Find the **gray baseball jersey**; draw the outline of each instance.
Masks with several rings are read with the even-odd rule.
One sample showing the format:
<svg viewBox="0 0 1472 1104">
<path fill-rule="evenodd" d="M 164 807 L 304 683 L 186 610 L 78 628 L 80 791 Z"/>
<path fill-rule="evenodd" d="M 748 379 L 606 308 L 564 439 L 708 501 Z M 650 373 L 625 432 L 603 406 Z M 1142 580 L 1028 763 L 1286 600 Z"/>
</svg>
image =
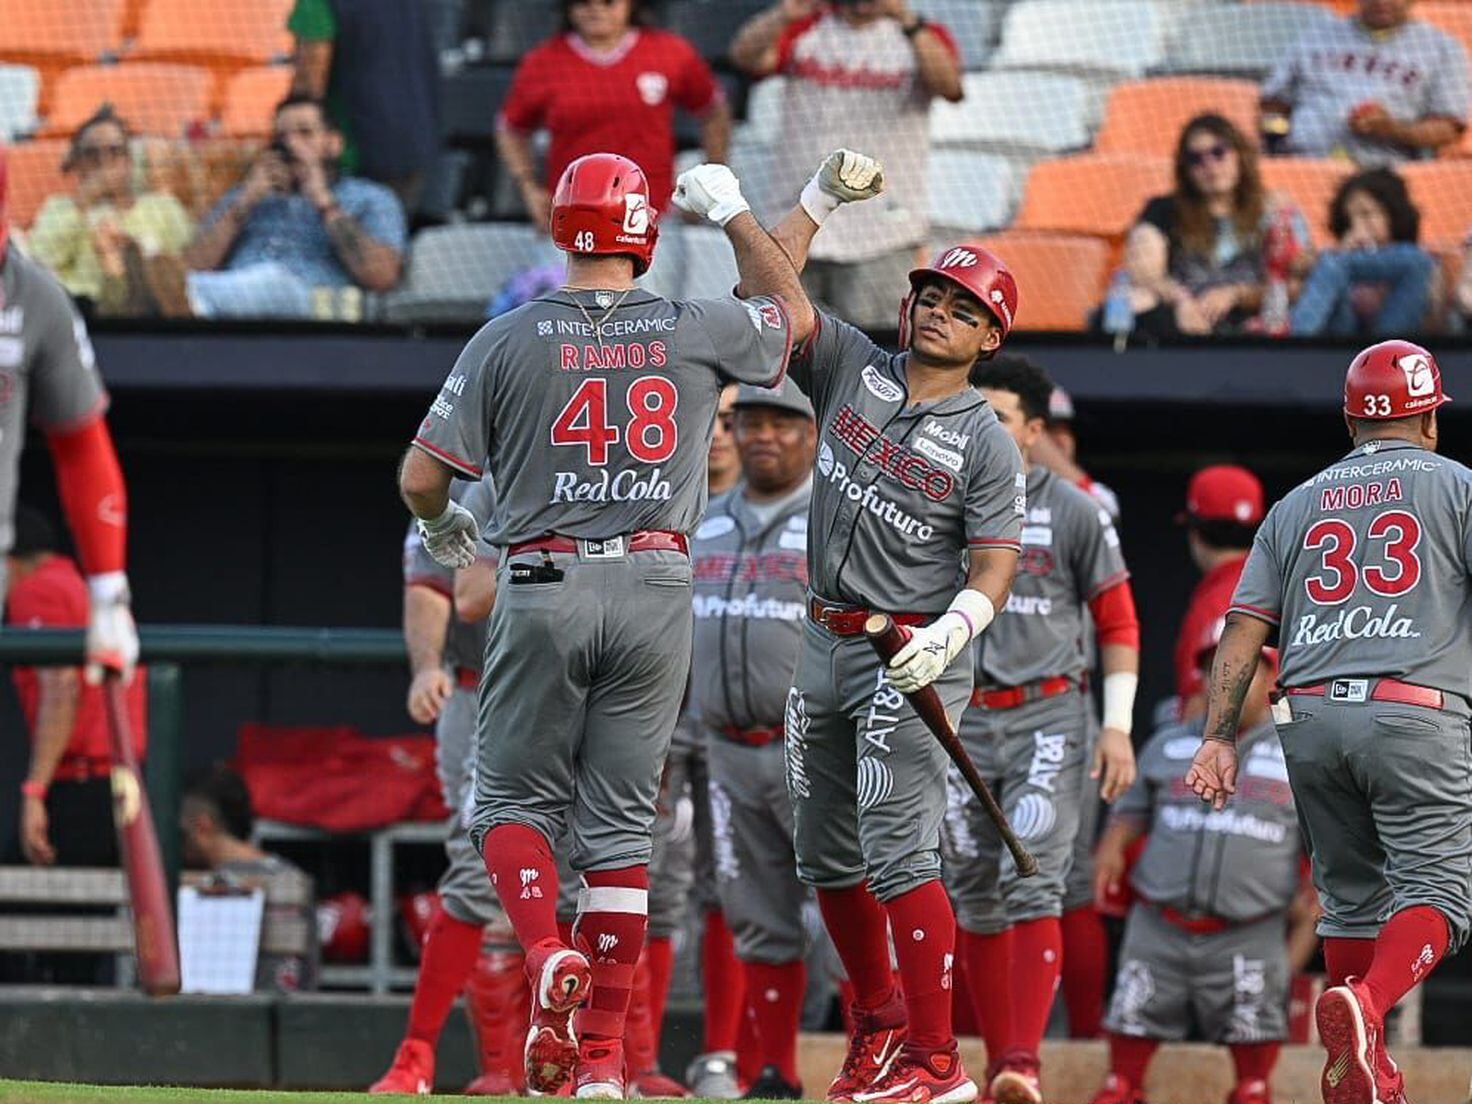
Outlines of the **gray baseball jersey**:
<svg viewBox="0 0 1472 1104">
<path fill-rule="evenodd" d="M 821 434 L 810 518 L 809 569 L 811 590 L 827 600 L 880 610 L 940 614 L 965 581 L 965 550 L 992 547 L 1019 549 L 1025 498 L 1025 481 L 1017 448 L 982 395 L 971 389 L 938 401 L 909 405 L 905 367 L 909 354 L 889 354 L 854 327 L 820 312 L 815 333 L 790 364 L 793 379 L 813 401 Z"/>
<path fill-rule="evenodd" d="M 51 273 L 10 243 L 0 270 L 0 554 L 9 550 L 14 540 L 13 520 L 21 454 L 25 441 L 27 417 L 46 431 L 65 430 L 106 411 L 108 399 L 96 368 L 95 356 L 84 325 L 67 294 Z"/>
<path fill-rule="evenodd" d="M 1233 598 L 1231 610 L 1256 616 L 1278 627 L 1282 686 L 1293 687 L 1358 676 L 1389 677 L 1470 698 L 1472 688 L 1472 472 L 1455 461 L 1402 441 L 1378 440 L 1361 445 L 1275 503 L 1260 528 Z"/>
<path fill-rule="evenodd" d="M 1002 614 L 974 643 L 977 686 L 992 687 L 1021 686 L 1061 674 L 1080 678 L 1091 665 L 1083 641 L 1092 624 L 1087 621 L 1087 603 L 1099 594 L 1129 578 L 1111 516 L 1085 493 L 1041 465 L 1033 465 L 1027 474 L 1027 514 L 1021 533 L 1022 549 L 1017 574 Z"/>
<path fill-rule="evenodd" d="M 620 293 L 562 290 L 535 300 L 486 324 L 467 344 L 420 427 L 414 444 L 461 473 L 479 479 L 486 456 L 500 495 L 488 536 L 499 547 L 551 533 L 597 539 L 648 529 L 692 532 L 706 505 L 706 458 L 721 386 L 728 381 L 773 385 L 782 378 L 791 343 L 790 323 L 780 302 L 769 298 L 669 301 L 637 289 Z"/>
<path fill-rule="evenodd" d="M 1185 786 L 1184 775 L 1201 741 L 1203 723 L 1199 722 L 1170 726 L 1154 734 L 1140 752 L 1138 780 L 1116 804 L 1112 816 L 1133 821 L 1149 833 L 1148 843 L 1131 873 L 1132 886 L 1143 899 L 1193 915 L 1208 915 L 1240 924 L 1288 909 L 1300 885 L 1300 858 L 1303 848 L 1283 751 L 1270 721 L 1240 735 L 1237 792 L 1220 813 L 1209 809 Z"/>
<path fill-rule="evenodd" d="M 1320 158 L 1344 152 L 1362 167 L 1404 160 L 1411 150 L 1356 135 L 1348 128 L 1348 118 L 1357 106 L 1370 100 L 1380 105 L 1396 120 L 1408 124 L 1427 117 L 1444 117 L 1466 124 L 1469 104 L 1468 63 L 1464 49 L 1453 37 L 1425 22 L 1411 20 L 1391 32 L 1370 31 L 1351 15 L 1306 32 L 1267 79 L 1261 90 L 1263 99 L 1285 102 L 1293 106 L 1288 146 L 1293 153 Z"/>
</svg>

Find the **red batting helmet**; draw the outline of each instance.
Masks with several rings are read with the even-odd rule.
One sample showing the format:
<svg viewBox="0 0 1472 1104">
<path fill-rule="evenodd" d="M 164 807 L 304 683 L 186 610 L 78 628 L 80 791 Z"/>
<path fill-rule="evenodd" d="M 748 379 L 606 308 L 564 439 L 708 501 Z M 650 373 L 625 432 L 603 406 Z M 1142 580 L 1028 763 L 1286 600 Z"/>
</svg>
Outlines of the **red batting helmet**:
<svg viewBox="0 0 1472 1104">
<path fill-rule="evenodd" d="M 562 173 L 552 200 L 551 233 L 556 246 L 570 253 L 590 255 L 631 255 L 635 264 L 636 277 L 649 269 L 657 237 L 656 215 L 649 202 L 649 186 L 643 170 L 633 161 L 617 154 L 597 153 L 575 159 Z"/>
<path fill-rule="evenodd" d="M 368 960 L 370 938 L 371 910 L 366 899 L 358 892 L 347 891 L 319 900 L 316 912 L 318 935 L 323 958 L 328 961 L 341 962 L 359 962 Z"/>
<path fill-rule="evenodd" d="M 929 277 L 940 277 L 952 281 L 977 298 L 995 316 L 1004 342 L 1012 327 L 1018 304 L 1018 291 L 1015 278 L 997 256 L 973 243 L 962 243 L 941 252 L 931 266 L 912 270 L 909 275 L 910 291 L 901 304 L 899 326 L 899 347 L 904 350 L 909 344 L 912 311 L 920 285 Z"/>
<path fill-rule="evenodd" d="M 1362 350 L 1351 363 L 1345 381 L 1345 413 L 1355 418 L 1374 420 L 1386 420 L 1414 416 L 1434 409 L 1451 400 L 1443 391 L 1440 370 L 1432 354 L 1423 347 L 1404 340 L 1388 340 Z"/>
</svg>

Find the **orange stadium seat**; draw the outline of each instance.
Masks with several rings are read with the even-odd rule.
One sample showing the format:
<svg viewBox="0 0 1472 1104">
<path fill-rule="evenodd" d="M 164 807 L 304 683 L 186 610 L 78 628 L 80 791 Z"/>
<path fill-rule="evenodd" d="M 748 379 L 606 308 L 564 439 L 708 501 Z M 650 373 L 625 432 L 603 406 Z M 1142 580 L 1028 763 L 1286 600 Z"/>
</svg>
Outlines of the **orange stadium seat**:
<svg viewBox="0 0 1472 1104">
<path fill-rule="evenodd" d="M 1343 159 L 1279 158 L 1263 157 L 1260 162 L 1263 181 L 1268 190 L 1285 192 L 1301 209 L 1313 232 L 1315 245 L 1321 247 L 1330 244 L 1331 238 L 1328 227 L 1328 208 L 1340 182 L 1355 171 L 1355 165 Z"/>
<path fill-rule="evenodd" d="M 1354 14 L 1358 7 L 1359 0 L 1299 0 L 1299 2 L 1306 2 L 1328 9 L 1338 15 L 1349 15 Z M 1270 2 L 1279 2 L 1279 0 L 1245 0 L 1249 3 Z"/>
<path fill-rule="evenodd" d="M 1001 257 L 1016 277 L 1020 289 L 1017 325 L 1018 329 L 1081 331 L 1086 327 L 1088 315 L 1098 306 L 1102 298 L 1109 252 L 1108 244 L 1096 237 L 1061 234 L 1010 232 L 982 239 L 979 244 Z"/>
<path fill-rule="evenodd" d="M 61 166 L 69 143 L 65 139 L 31 141 L 14 145 L 8 150 L 8 217 L 15 226 L 28 227 L 48 196 L 69 190 L 69 185 Z"/>
<path fill-rule="evenodd" d="M 293 40 L 285 27 L 292 0 L 212 0 L 205 5 L 196 0 L 149 0 L 143 9 L 138 34 L 129 54 L 131 58 L 198 62 L 228 67 L 269 62 L 290 54 Z"/>
<path fill-rule="evenodd" d="M 208 70 L 192 66 L 142 62 L 108 66 L 83 66 L 65 71 L 57 81 L 52 106 L 44 131 L 47 135 L 68 135 L 103 103 L 110 102 L 136 132 L 171 137 L 181 136 L 188 126 L 208 120 L 212 77 Z"/>
<path fill-rule="evenodd" d="M 1410 162 L 1399 167 L 1421 215 L 1421 242 L 1431 249 L 1454 248 L 1464 241 L 1472 227 L 1472 162 L 1463 161 Z"/>
<path fill-rule="evenodd" d="M 1251 81 L 1208 77 L 1171 77 L 1124 83 L 1115 87 L 1108 101 L 1103 125 L 1095 140 L 1094 149 L 1100 153 L 1136 152 L 1172 156 L 1181 131 L 1192 117 L 1208 111 L 1224 115 L 1250 137 L 1255 136 L 1258 128 L 1258 86 Z"/>
<path fill-rule="evenodd" d="M 289 66 L 270 66 L 244 69 L 230 78 L 225 87 L 223 109 L 221 115 L 221 132 L 228 137 L 256 137 L 271 134 L 275 106 L 286 96 L 291 83 L 292 71 Z"/>
<path fill-rule="evenodd" d="M 5 0 L 0 25 L 0 57 L 19 60 L 52 59 L 59 62 L 78 63 L 93 62 L 120 49 L 123 38 L 124 0 Z"/>
<path fill-rule="evenodd" d="M 1012 227 L 1016 230 L 1048 231 L 1092 235 L 1115 241 L 1122 239 L 1149 197 L 1169 190 L 1171 174 L 1169 159 L 1157 156 L 1117 153 L 1096 153 L 1043 161 L 1034 166 L 1027 180 L 1021 207 Z"/>
</svg>

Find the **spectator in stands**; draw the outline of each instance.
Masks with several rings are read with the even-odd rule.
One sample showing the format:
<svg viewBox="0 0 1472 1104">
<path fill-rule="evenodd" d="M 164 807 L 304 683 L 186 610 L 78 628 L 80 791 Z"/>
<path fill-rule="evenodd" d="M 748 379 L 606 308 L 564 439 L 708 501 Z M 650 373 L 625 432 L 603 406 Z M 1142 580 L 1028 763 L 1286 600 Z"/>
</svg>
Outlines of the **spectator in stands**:
<svg viewBox="0 0 1472 1104">
<path fill-rule="evenodd" d="M 1127 238 L 1124 262 L 1131 281 L 1136 332 L 1148 336 L 1197 335 L 1241 331 L 1262 305 L 1265 282 L 1264 244 L 1270 228 L 1276 224 L 1292 236 L 1299 269 L 1308 265 L 1310 234 L 1302 213 L 1285 198 L 1267 193 L 1260 178 L 1256 151 L 1243 134 L 1225 117 L 1208 113 L 1193 118 L 1182 131 L 1175 155 L 1173 192 L 1149 200 Z"/>
<path fill-rule="evenodd" d="M 1320 253 L 1290 314 L 1293 334 L 1348 336 L 1357 334 L 1408 335 L 1421 330 L 1431 304 L 1437 261 L 1417 244 L 1420 216 L 1402 179 L 1390 169 L 1380 168 L 1359 173 L 1341 184 L 1330 206 L 1330 227 L 1338 246 Z"/>
<path fill-rule="evenodd" d="M 193 220 L 177 198 L 164 191 L 135 192 L 129 128 L 110 105 L 104 105 L 75 131 L 62 168 L 76 179 L 76 194 L 49 196 L 36 218 L 27 242 L 31 253 L 54 272 L 72 296 L 91 301 L 98 314 L 136 317 L 183 313 L 181 253 L 194 233 Z"/>
<path fill-rule="evenodd" d="M 1461 332 L 1466 332 L 1472 322 L 1472 235 L 1469 235 L 1463 246 L 1462 268 L 1455 291 L 1453 309 L 1451 313 L 1451 320 L 1453 327 Z"/>
<path fill-rule="evenodd" d="M 204 317 L 307 317 L 313 314 L 313 289 L 357 286 L 376 293 L 390 290 L 399 279 L 407 238 L 403 209 L 388 187 L 357 177 L 340 175 L 336 166 L 342 138 L 330 125 L 321 101 L 293 93 L 276 108 L 273 143 L 256 158 L 241 184 L 226 194 L 208 214 L 184 256 L 189 267 L 188 292 L 195 313 Z"/>
<path fill-rule="evenodd" d="M 701 118 L 701 141 L 706 162 L 726 161 L 730 135 L 730 113 L 720 86 L 692 44 L 677 35 L 651 27 L 645 0 L 561 0 L 562 30 L 526 55 L 517 69 L 498 120 L 497 143 L 501 159 L 517 185 L 533 224 L 545 234 L 550 214 L 550 195 L 546 181 L 555 182 L 570 162 L 591 152 L 616 152 L 637 161 L 649 178 L 651 202 L 663 212 L 673 191 L 674 111 L 676 105 Z M 549 130 L 551 141 L 543 174 L 537 174 L 531 144 L 533 133 Z"/>
<path fill-rule="evenodd" d="M 801 166 L 820 162 L 831 149 L 848 146 L 865 150 L 884 164 L 886 192 L 877 199 L 836 211 L 813 246 L 803 279 L 810 296 L 859 326 L 890 328 L 895 324 L 894 296 L 927 243 L 928 228 L 929 106 L 935 96 L 957 103 L 963 96 L 959 50 L 947 28 L 913 13 L 905 0 L 846 0 L 828 5 L 809 0 L 783 0 L 746 23 L 732 43 L 732 62 L 755 78 L 784 75 L 782 122 L 770 169 L 770 193 L 785 206 L 803 185 Z"/>
<path fill-rule="evenodd" d="M 295 37 L 293 92 L 324 101 L 333 124 L 343 136 L 342 172 L 361 175 L 389 186 L 411 214 L 416 209 L 426 173 L 440 150 L 439 69 L 426 4 L 391 0 L 296 0 L 287 24 Z"/>
<path fill-rule="evenodd" d="M 1467 124 L 1469 104 L 1468 59 L 1461 44 L 1441 30 L 1410 18 L 1411 0 L 1359 0 L 1357 13 L 1306 31 L 1268 78 L 1261 91 L 1264 131 L 1281 144 L 1281 152 L 1310 157 L 1348 156 L 1365 168 L 1416 158 L 1433 157 L 1438 149 L 1458 141 Z"/>
</svg>

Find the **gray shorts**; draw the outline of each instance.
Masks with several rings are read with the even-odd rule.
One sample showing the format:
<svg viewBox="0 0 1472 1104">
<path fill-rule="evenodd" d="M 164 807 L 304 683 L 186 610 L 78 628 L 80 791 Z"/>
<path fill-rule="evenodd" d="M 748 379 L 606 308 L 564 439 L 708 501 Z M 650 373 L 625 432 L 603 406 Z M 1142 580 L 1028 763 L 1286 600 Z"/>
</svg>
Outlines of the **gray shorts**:
<svg viewBox="0 0 1472 1104">
<path fill-rule="evenodd" d="M 1206 1040 L 1224 1044 L 1280 1041 L 1286 1036 L 1289 975 L 1286 948 L 1286 917 L 1276 914 L 1210 935 L 1193 935 L 1161 918 L 1154 906 L 1138 903 L 1131 909 L 1119 958 L 1119 968 L 1105 1027 L 1115 1034 L 1169 1041 L 1185 1041 L 1193 1022 Z"/>
<path fill-rule="evenodd" d="M 1370 939 L 1393 913 L 1420 904 L 1438 909 L 1449 923 L 1453 953 L 1466 942 L 1472 905 L 1472 746 L 1466 702 L 1450 696 L 1444 710 L 1382 702 L 1338 703 L 1322 698 L 1289 696 L 1293 721 L 1277 726 L 1323 912 L 1317 931 L 1322 935 Z"/>
<path fill-rule="evenodd" d="M 457 686 L 445 703 L 435 726 L 437 769 L 446 805 L 452 810 L 446 825 L 445 848 L 449 862 L 437 886 L 444 906 L 453 918 L 466 923 L 487 925 L 503 923 L 504 914 L 480 856 L 471 842 L 466 827 L 475 748 L 476 692 Z"/>
<path fill-rule="evenodd" d="M 814 304 L 860 328 L 894 328 L 897 318 L 898 304 L 908 288 L 908 274 L 918 264 L 915 246 L 911 246 L 858 262 L 846 263 L 809 258 L 802 276 L 803 284 Z"/>
</svg>

